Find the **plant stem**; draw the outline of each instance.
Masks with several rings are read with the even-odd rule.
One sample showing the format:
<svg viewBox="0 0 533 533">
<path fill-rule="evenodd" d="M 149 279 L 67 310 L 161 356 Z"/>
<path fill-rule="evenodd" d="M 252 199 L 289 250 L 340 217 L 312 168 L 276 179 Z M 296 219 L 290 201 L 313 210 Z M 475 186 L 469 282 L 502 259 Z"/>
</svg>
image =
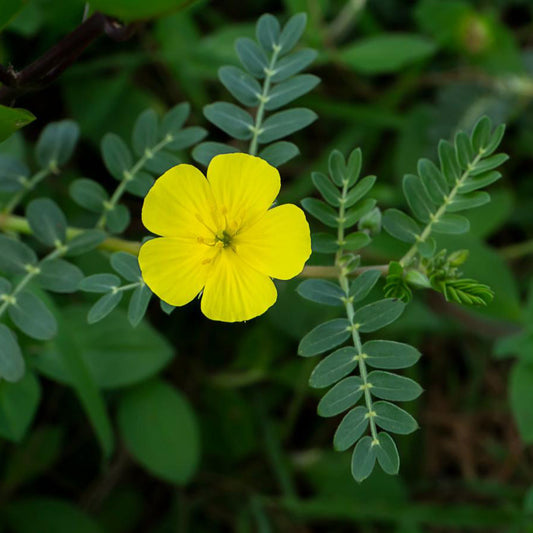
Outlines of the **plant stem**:
<svg viewBox="0 0 533 533">
<path fill-rule="evenodd" d="M 32 279 L 40 273 L 40 268 L 41 263 L 47 260 L 55 259 L 63 255 L 65 248 L 62 246 L 57 248 L 48 254 L 42 259 L 39 262 L 36 266 L 30 265 L 27 268 L 27 273 L 12 290 L 11 294 L 7 295 L 4 295 L 2 304 L 0 306 L 0 318 L 9 307 L 15 303 L 16 303 L 16 297 L 26 286 Z"/>
<path fill-rule="evenodd" d="M 261 132 L 262 132 L 261 127 L 263 120 L 266 102 L 268 101 L 268 95 L 271 83 L 271 79 L 275 72 L 274 67 L 281 48 L 279 45 L 273 45 L 273 52 L 267 69 L 265 69 L 265 76 L 262 93 L 259 98 L 260 102 L 257 109 L 253 131 L 253 136 L 250 143 L 249 150 L 249 155 L 256 155 L 258 144 L 258 138 Z"/>
<path fill-rule="evenodd" d="M 354 321 L 355 310 L 354 309 L 353 300 L 350 296 L 349 275 L 349 270 L 343 262 L 344 242 L 345 202 L 348 190 L 348 180 L 344 180 L 339 210 L 339 221 L 337 242 L 340 244 L 336 256 L 335 263 L 338 270 L 338 281 L 345 295 L 344 300 L 346 314 L 351 326 L 352 340 L 357 353 L 356 358 L 358 362 L 360 377 L 363 383 L 361 387 L 364 391 L 364 397 L 370 426 L 370 430 L 373 444 L 378 443 L 376 424 L 374 420 L 375 415 L 370 390 L 366 365 L 360 337 L 358 330 L 358 325 Z"/>
<path fill-rule="evenodd" d="M 48 167 L 39 171 L 30 178 L 24 182 L 24 188 L 15 194 L 5 206 L 2 211 L 1 214 L 5 216 L 11 215 L 18 206 L 27 193 L 34 189 L 38 184 L 52 172 L 52 168 Z"/>
<path fill-rule="evenodd" d="M 529 240 L 521 243 L 514 244 L 501 248 L 499 251 L 504 258 L 511 260 L 520 258 L 526 255 L 533 254 L 533 240 Z"/>
<path fill-rule="evenodd" d="M 134 179 L 136 175 L 151 158 L 173 140 L 172 135 L 167 135 L 166 137 L 152 148 L 146 150 L 143 156 L 134 164 L 132 168 L 124 173 L 124 177 L 114 192 L 109 201 L 105 203 L 105 208 L 96 225 L 96 229 L 104 229 L 106 222 L 108 213 L 113 210 L 126 190 L 127 184 Z"/>
<path fill-rule="evenodd" d="M 433 226 L 445 213 L 448 207 L 453 201 L 459 190 L 469 176 L 471 171 L 475 168 L 480 159 L 482 158 L 485 151 L 486 150 L 482 149 L 464 172 L 457 180 L 449 195 L 445 197 L 443 203 L 436 212 L 432 215 L 430 220 L 417 240 L 400 260 L 399 262 L 402 266 L 406 266 L 410 262 L 417 252 L 420 243 L 425 241 L 430 236 Z"/>
</svg>

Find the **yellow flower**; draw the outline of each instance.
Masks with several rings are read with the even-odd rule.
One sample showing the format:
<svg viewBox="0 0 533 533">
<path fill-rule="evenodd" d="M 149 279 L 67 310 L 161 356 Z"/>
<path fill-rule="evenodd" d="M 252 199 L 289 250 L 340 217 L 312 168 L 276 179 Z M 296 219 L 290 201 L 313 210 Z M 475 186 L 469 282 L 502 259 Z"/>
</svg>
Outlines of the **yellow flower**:
<svg viewBox="0 0 533 533">
<path fill-rule="evenodd" d="M 260 158 L 240 153 L 215 156 L 208 167 L 207 180 L 200 171 L 191 165 L 181 164 L 169 170 L 158 179 L 145 198 L 141 219 L 148 230 L 160 236 L 145 243 L 140 250 L 139 262 L 144 280 L 153 292 L 167 303 L 176 306 L 186 305 L 202 291 L 201 311 L 210 319 L 228 322 L 244 321 L 262 314 L 276 302 L 277 294 L 272 278 L 289 279 L 300 273 L 311 253 L 310 230 L 303 211 L 291 203 L 269 209 L 280 191 L 280 178 L 277 170 Z"/>
</svg>

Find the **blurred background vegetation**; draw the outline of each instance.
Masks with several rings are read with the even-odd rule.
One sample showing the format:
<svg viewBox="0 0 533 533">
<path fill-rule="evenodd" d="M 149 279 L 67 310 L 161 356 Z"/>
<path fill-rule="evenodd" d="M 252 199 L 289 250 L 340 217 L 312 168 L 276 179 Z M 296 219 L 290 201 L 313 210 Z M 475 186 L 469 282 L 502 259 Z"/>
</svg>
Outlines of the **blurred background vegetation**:
<svg viewBox="0 0 533 533">
<path fill-rule="evenodd" d="M 419 293 L 402 318 L 385 331 L 386 338 L 416 345 L 424 355 L 412 374 L 426 392 L 408 407 L 422 425 L 416 434 L 398 439 L 402 465 L 399 477 L 389 477 L 378 471 L 360 486 L 349 476 L 349 454 L 332 452 L 332 435 L 338 421 L 315 416 L 319 393 L 306 385 L 312 366 L 296 357 L 297 340 L 317 323 L 336 314 L 296 296 L 296 280 L 279 284 L 279 303 L 264 316 L 249 323 L 232 325 L 207 322 L 194 303 L 168 316 L 153 304 L 144 323 L 131 330 L 123 310 L 90 327 L 84 321 L 91 298 L 80 295 L 58 297 L 54 309 L 61 326 L 75 332 L 91 381 L 101 391 L 115 436 L 113 453 L 103 455 L 90 424 L 97 425 L 81 384 L 70 380 L 53 361 L 66 344 L 55 340 L 45 344 L 23 339 L 29 364 L 36 372 L 22 391 L 0 382 L 0 530 L 14 533 L 241 532 L 515 532 L 533 532 L 533 283 L 533 5 L 530 0 L 372 0 L 198 1 L 176 11 L 182 2 L 142 2 L 99 0 L 94 7 L 127 19 L 154 17 L 134 24 L 131 38 L 119 42 L 102 35 L 53 83 L 17 98 L 16 105 L 31 111 L 38 119 L 0 145 L 0 152 L 31 159 L 30 149 L 46 123 L 70 117 L 80 125 L 81 139 L 73 160 L 62 174 L 45 181 L 38 194 L 54 197 L 75 225 L 84 226 L 87 215 L 68 200 L 69 183 L 87 175 L 112 191 L 113 181 L 98 155 L 101 138 L 110 131 L 129 139 L 135 119 L 146 107 L 162 112 L 184 100 L 192 104 L 190 124 L 209 127 L 201 112 L 204 105 L 229 96 L 216 78 L 219 66 L 237 63 L 233 40 L 253 35 L 255 20 L 266 11 L 285 19 L 294 13 L 307 12 L 309 23 L 302 43 L 320 52 L 311 69 L 323 82 L 300 102 L 318 113 L 319 120 L 292 138 L 302 154 L 283 167 L 281 202 L 296 202 L 312 192 L 310 170 L 326 170 L 329 150 L 363 148 L 365 172 L 378 175 L 377 192 L 381 207 L 402 206 L 401 177 L 415 170 L 418 157 L 436 158 L 437 141 L 470 126 L 484 113 L 509 127 L 501 149 L 512 156 L 492 194 L 492 203 L 471 212 L 471 234 L 439 238 L 440 246 L 471 251 L 464 273 L 490 285 L 497 296 L 484 311 L 459 308 L 434 294 Z M 81 23 L 84 7 L 80 1 L 30 0 L 0 35 L 0 63 L 22 69 Z M 400 257 L 401 244 L 382 234 L 362 255 L 368 265 Z M 146 233 L 140 222 L 141 199 L 126 198 L 133 215 L 126 237 L 139 241 Z M 81 257 L 78 263 L 86 275 L 109 270 L 107 255 L 100 253 Z M 198 426 L 198 437 L 181 438 L 184 422 Z M 210 126 L 210 140 L 227 141 L 221 132 Z M 324 259 L 315 254 L 311 264 L 323 264 Z"/>
</svg>

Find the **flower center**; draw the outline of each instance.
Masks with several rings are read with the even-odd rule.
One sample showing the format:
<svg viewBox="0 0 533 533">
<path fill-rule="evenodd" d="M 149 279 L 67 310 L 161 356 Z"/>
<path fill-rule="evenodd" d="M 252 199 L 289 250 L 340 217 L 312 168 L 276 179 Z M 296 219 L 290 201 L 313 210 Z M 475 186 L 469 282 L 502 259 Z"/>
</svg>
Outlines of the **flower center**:
<svg viewBox="0 0 533 533">
<path fill-rule="evenodd" d="M 217 245 L 220 242 L 224 248 L 225 248 L 231 245 L 232 237 L 226 230 L 225 230 L 215 236 L 216 241 Z"/>
</svg>

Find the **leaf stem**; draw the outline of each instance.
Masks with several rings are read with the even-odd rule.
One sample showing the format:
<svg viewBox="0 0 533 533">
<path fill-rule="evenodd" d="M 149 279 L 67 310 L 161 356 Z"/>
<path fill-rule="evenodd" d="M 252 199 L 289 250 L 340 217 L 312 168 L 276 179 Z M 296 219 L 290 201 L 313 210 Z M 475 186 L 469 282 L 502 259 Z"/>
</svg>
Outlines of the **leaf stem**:
<svg viewBox="0 0 533 533">
<path fill-rule="evenodd" d="M 263 121 L 266 101 L 268 101 L 268 95 L 271 83 L 271 79 L 275 72 L 274 68 L 280 51 L 282 47 L 276 44 L 273 47 L 273 51 L 268 68 L 265 69 L 265 76 L 262 93 L 259 97 L 260 102 L 256 112 L 255 123 L 253 129 L 253 135 L 250 142 L 249 151 L 249 155 L 256 155 L 258 146 L 258 137 L 262 131 L 261 128 Z"/>
<path fill-rule="evenodd" d="M 146 150 L 142 157 L 132 166 L 132 168 L 124 173 L 124 177 L 114 192 L 109 201 L 105 202 L 104 207 L 104 211 L 97 222 L 95 227 L 98 229 L 104 229 L 107 219 L 108 213 L 114 209 L 124 193 L 128 183 L 134 179 L 136 175 L 151 158 L 173 140 L 172 135 L 168 135 L 152 148 Z"/>
<path fill-rule="evenodd" d="M 448 207 L 453 201 L 459 190 L 469 176 L 471 171 L 474 170 L 477 164 L 483 156 L 485 151 L 483 148 L 478 153 L 474 160 L 469 165 L 460 178 L 457 179 L 455 185 L 447 196 L 445 196 L 443 204 L 439 208 L 433 215 L 421 234 L 406 253 L 400 260 L 399 262 L 402 266 L 406 266 L 413 258 L 416 254 L 420 243 L 425 241 L 430 235 L 434 224 L 439 221 L 441 217 L 445 214 Z"/>
<path fill-rule="evenodd" d="M 358 330 L 358 325 L 354 322 L 355 308 L 354 310 L 353 300 L 350 296 L 349 277 L 349 270 L 343 261 L 344 244 L 344 228 L 345 204 L 348 191 L 348 180 L 344 180 L 339 210 L 339 221 L 337 241 L 339 245 L 336 256 L 335 263 L 338 270 L 338 281 L 345 295 L 344 302 L 347 317 L 350 323 L 352 335 L 352 340 L 357 353 L 356 358 L 357 358 L 360 377 L 363 383 L 364 396 L 373 444 L 379 442 L 377 436 L 377 430 L 374 418 L 375 416 L 368 378 L 367 370 L 364 358 L 360 336 Z"/>
<path fill-rule="evenodd" d="M 9 216 L 18 206 L 23 198 L 31 191 L 45 178 L 50 175 L 54 171 L 50 166 L 39 171 L 23 183 L 25 188 L 17 192 L 4 207 L 1 214 L 5 216 Z"/>
</svg>

